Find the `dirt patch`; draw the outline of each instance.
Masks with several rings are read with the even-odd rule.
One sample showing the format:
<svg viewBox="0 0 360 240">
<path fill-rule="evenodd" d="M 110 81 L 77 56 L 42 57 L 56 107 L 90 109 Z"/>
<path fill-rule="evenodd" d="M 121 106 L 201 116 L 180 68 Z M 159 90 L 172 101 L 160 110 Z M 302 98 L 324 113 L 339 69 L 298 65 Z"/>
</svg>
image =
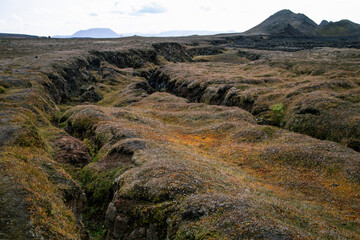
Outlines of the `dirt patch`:
<svg viewBox="0 0 360 240">
<path fill-rule="evenodd" d="M 84 143 L 77 139 L 73 137 L 69 136 L 61 136 L 56 140 L 54 144 L 57 149 L 54 158 L 57 162 L 62 163 L 67 163 L 78 167 L 82 167 L 90 162 L 91 158 L 89 154 L 89 149 Z"/>
<path fill-rule="evenodd" d="M 140 139 L 132 138 L 133 139 L 128 139 L 120 142 L 112 146 L 111 150 L 109 152 L 103 159 L 99 160 L 98 165 L 97 163 L 97 168 L 102 169 L 114 169 L 118 167 L 125 167 L 134 166 L 135 164 L 132 158 L 134 154 L 134 151 L 142 150 L 144 149 L 146 145 L 145 141 L 144 141 Z"/>
</svg>

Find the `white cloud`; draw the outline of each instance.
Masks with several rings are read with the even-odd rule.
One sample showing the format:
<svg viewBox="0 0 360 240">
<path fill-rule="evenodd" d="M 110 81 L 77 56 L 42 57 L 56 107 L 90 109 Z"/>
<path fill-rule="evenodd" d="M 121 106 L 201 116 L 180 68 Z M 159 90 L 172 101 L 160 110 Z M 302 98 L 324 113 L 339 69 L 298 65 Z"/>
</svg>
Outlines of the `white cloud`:
<svg viewBox="0 0 360 240">
<path fill-rule="evenodd" d="M 166 9 L 162 6 L 156 3 L 150 3 L 152 4 L 142 6 L 141 8 L 133 11 L 130 15 L 136 15 L 153 14 L 157 14 L 166 12 Z"/>
<path fill-rule="evenodd" d="M 206 12 L 211 11 L 211 8 L 207 6 L 200 6 L 200 8 L 199 9 L 203 11 L 208 11 Z"/>
<path fill-rule="evenodd" d="M 290 9 L 296 13 L 300 12 L 305 14 L 318 23 L 324 19 L 335 21 L 346 18 L 356 22 L 360 22 L 360 16 L 357 11 L 360 7 L 360 1 L 350 0 L 317 1 L 309 0 L 296 1 L 280 0 L 267 1 L 263 0 L 254 0 L 246 3 L 236 0 L 184 0 L 180 1 L 168 0 L 56 0 L 49 1 L 45 0 L 12 0 L 0 1 L 0 14 L 2 21 L 0 25 L 0 32 L 8 31 L 42 35 L 71 34 L 78 30 L 96 27 L 108 27 L 119 33 L 140 32 L 158 32 L 172 30 L 196 30 L 225 31 L 232 29 L 239 31 L 244 31 L 256 25 L 272 14 L 282 9 Z M 16 20 L 13 15 L 18 17 Z"/>
</svg>

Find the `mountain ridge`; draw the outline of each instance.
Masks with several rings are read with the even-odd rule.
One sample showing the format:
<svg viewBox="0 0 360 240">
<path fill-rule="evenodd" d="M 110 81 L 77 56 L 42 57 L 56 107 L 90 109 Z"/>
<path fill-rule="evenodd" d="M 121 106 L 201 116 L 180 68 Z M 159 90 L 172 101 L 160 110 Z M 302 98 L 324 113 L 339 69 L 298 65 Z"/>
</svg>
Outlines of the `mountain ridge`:
<svg viewBox="0 0 360 240">
<path fill-rule="evenodd" d="M 117 38 L 123 36 L 119 34 L 118 34 L 109 28 L 89 28 L 91 29 L 84 30 L 80 30 L 71 35 L 64 35 L 66 36 L 60 35 L 56 35 L 52 37 L 56 38 Z"/>
<path fill-rule="evenodd" d="M 0 38 L 42 38 L 39 36 L 33 35 L 23 34 L 7 33 L 0 33 Z"/>
<path fill-rule="evenodd" d="M 133 36 L 152 37 L 178 37 L 196 35 L 213 35 L 223 33 L 232 33 L 236 31 L 230 31 L 224 32 L 216 31 L 194 30 L 171 30 L 158 33 L 143 33 L 139 32 L 119 34 L 115 32 L 109 28 L 91 28 L 86 30 L 80 30 L 71 35 L 56 35 L 52 38 L 113 38 Z M 102 32 L 106 32 L 106 34 L 102 34 Z"/>
<path fill-rule="evenodd" d="M 329 22 L 325 20 L 322 21 L 318 28 L 318 33 L 323 36 L 360 36 L 360 24 L 358 24 L 346 19 L 345 19 L 335 22 Z"/>
<path fill-rule="evenodd" d="M 355 23 L 348 20 L 343 20 L 335 22 L 328 22 L 327 20 L 323 20 L 319 25 L 305 15 L 301 13 L 295 13 L 288 9 L 284 9 L 277 12 L 269 17 L 259 24 L 243 33 L 245 35 L 267 35 L 271 36 L 294 37 L 315 37 L 319 36 L 322 37 L 333 36 L 331 37 L 340 36 L 360 36 L 360 24 Z"/>
</svg>

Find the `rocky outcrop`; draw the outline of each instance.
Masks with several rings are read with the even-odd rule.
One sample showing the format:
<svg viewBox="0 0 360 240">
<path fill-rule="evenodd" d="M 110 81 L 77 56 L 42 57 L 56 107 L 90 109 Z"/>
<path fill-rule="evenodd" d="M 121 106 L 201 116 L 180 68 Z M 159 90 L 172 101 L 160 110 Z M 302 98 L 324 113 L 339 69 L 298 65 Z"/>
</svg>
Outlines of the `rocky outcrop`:
<svg viewBox="0 0 360 240">
<path fill-rule="evenodd" d="M 167 61 L 173 62 L 177 62 L 190 61 L 192 60 L 190 55 L 188 53 L 186 47 L 181 44 L 173 42 L 171 43 L 164 42 L 166 43 L 155 43 L 152 45 L 155 50 L 159 55 L 164 57 Z"/>
<path fill-rule="evenodd" d="M 102 98 L 97 95 L 93 88 L 89 87 L 89 86 L 97 81 L 92 72 L 100 67 L 100 60 L 92 57 L 86 58 L 78 58 L 73 61 L 68 63 L 67 66 L 57 67 L 58 71 L 53 71 L 47 74 L 47 76 L 50 81 L 43 82 L 43 84 L 51 95 L 55 102 L 59 103 L 63 103 L 71 101 L 79 101 L 98 100 Z"/>
<path fill-rule="evenodd" d="M 89 154 L 89 149 L 84 143 L 77 139 L 73 137 L 64 135 L 58 138 L 54 144 L 56 148 L 56 152 L 54 156 L 54 159 L 58 162 L 64 164 L 70 164 L 78 167 L 82 167 L 86 165 L 90 162 L 91 158 Z"/>
</svg>

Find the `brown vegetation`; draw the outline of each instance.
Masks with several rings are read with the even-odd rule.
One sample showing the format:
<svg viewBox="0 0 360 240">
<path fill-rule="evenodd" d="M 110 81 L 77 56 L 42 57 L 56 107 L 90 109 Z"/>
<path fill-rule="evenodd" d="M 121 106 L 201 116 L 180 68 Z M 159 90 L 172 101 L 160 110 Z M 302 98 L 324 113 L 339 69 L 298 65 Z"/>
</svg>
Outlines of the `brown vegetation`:
<svg viewBox="0 0 360 240">
<path fill-rule="evenodd" d="M 0 71 L 0 84 L 5 89 L 0 95 L 0 123 L 2 151 L 0 155 L 0 212 L 1 234 L 4 238 L 89 239 L 89 233 L 96 239 L 359 239 L 360 155 L 358 151 L 360 130 L 358 50 L 322 48 L 291 53 L 209 46 L 206 38 L 196 44 L 187 44 L 194 39 L 172 39 L 173 43 L 153 43 L 169 40 L 131 38 L 117 41 L 83 40 L 41 40 L 15 41 L 0 45 L 7 50 L 0 55 L 5 67 Z M 39 58 L 33 60 L 29 46 L 39 45 Z M 57 52 L 48 52 L 50 43 L 57 44 Z M 20 47 L 15 52 L 8 50 L 9 45 Z"/>
</svg>

